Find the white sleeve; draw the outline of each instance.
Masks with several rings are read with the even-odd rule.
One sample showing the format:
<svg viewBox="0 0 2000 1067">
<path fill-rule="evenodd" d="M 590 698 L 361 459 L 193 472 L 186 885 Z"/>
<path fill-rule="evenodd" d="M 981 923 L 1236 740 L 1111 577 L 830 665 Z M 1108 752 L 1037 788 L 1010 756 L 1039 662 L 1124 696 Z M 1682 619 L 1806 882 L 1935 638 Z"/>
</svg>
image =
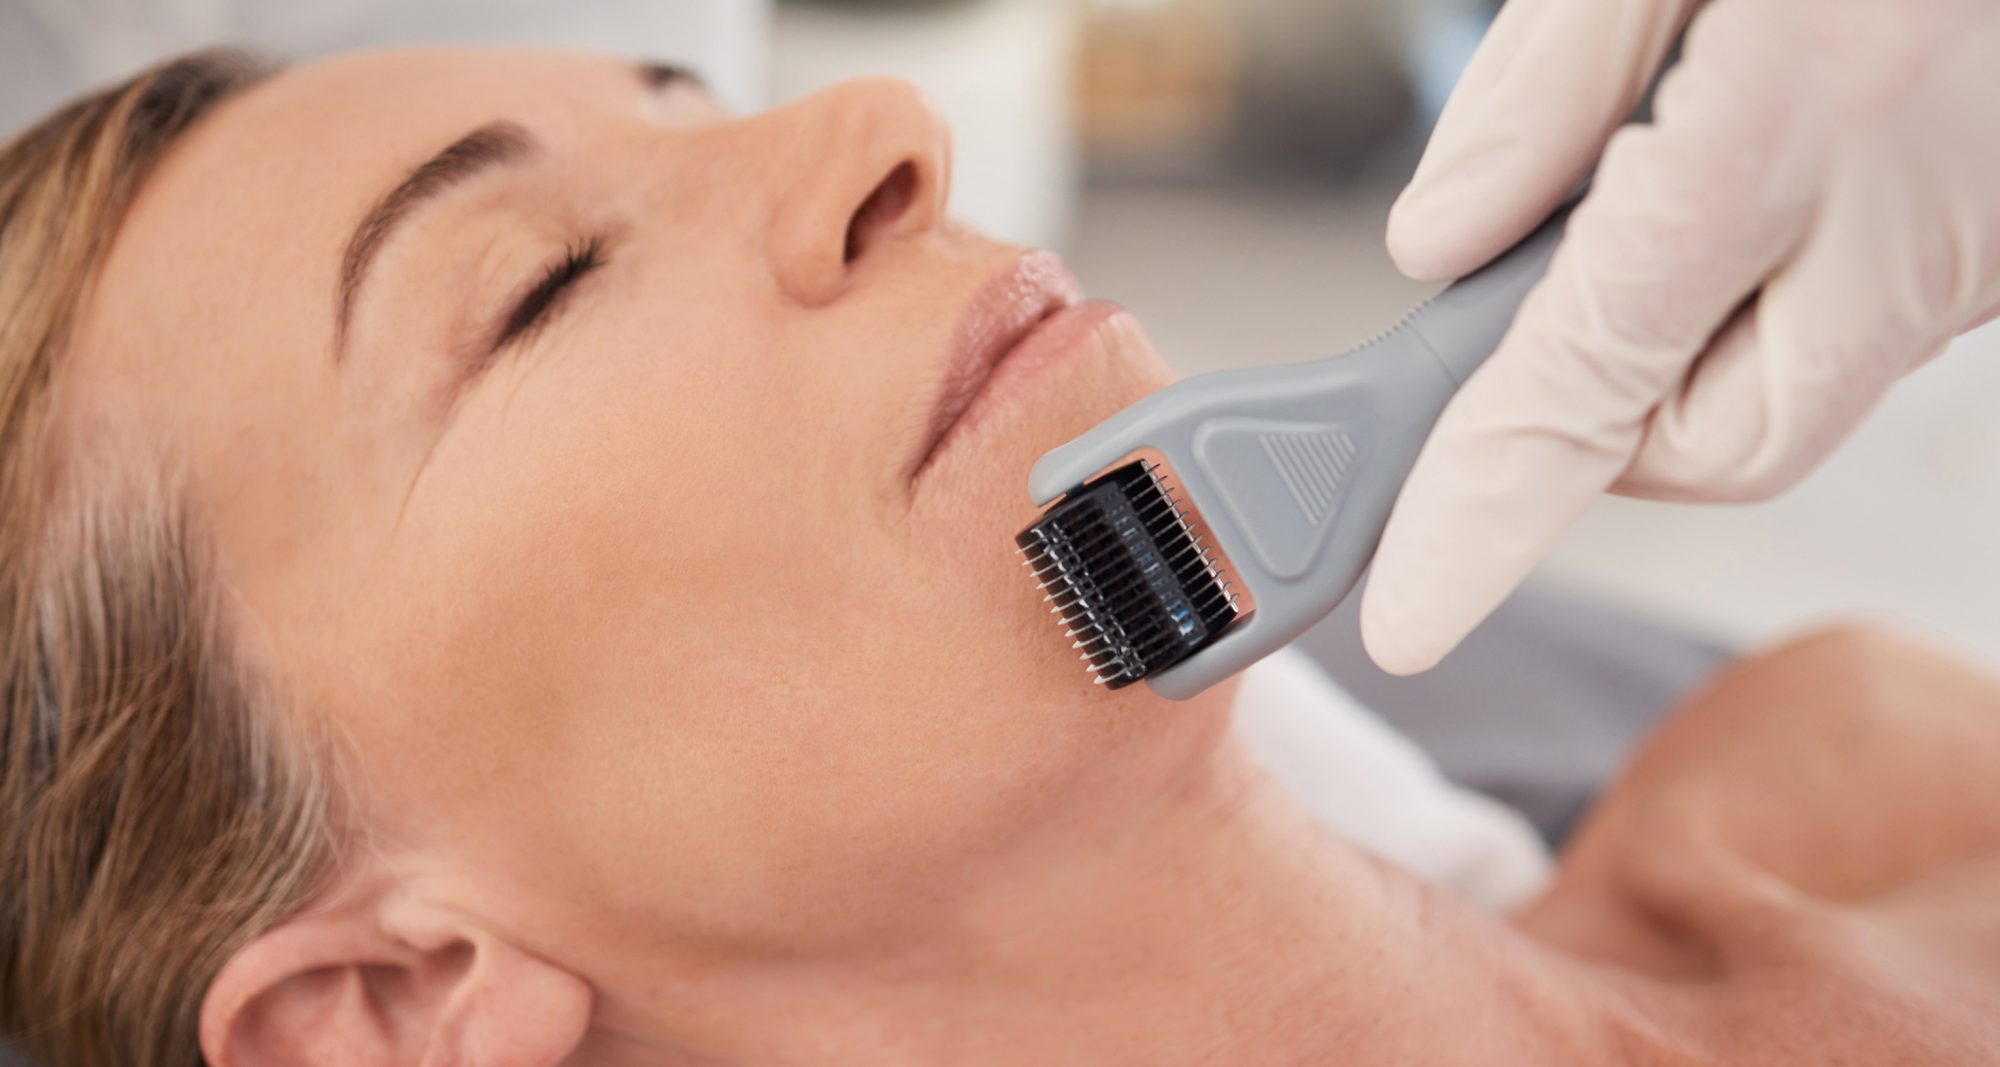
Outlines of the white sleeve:
<svg viewBox="0 0 2000 1067">
<path fill-rule="evenodd" d="M 1287 648 L 1245 671 L 1235 706 L 1237 729 L 1266 768 L 1291 789 L 1321 824 L 1431 883 L 1450 888 L 1485 910 L 1501 912 L 1522 904 L 1546 886 L 1553 868 L 1549 853 L 1525 818 L 1498 802 L 1449 782 L 1424 752 L 1351 697 L 1303 654 Z"/>
</svg>

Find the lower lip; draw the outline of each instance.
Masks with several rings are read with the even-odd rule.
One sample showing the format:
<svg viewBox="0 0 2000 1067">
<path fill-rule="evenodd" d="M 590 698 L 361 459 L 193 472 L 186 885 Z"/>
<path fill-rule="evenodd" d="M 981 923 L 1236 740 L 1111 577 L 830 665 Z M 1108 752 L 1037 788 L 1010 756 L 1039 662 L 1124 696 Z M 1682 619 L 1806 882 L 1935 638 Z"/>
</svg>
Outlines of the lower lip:
<svg viewBox="0 0 2000 1067">
<path fill-rule="evenodd" d="M 992 411 L 1012 401 L 1039 372 L 1065 362 L 1109 334 L 1115 322 L 1129 317 L 1129 312 L 1116 303 L 1099 300 L 1075 305 L 1050 316 L 1003 354 L 983 384 L 938 443 L 936 453 L 940 455 L 952 449 L 960 438 L 974 430 Z"/>
</svg>

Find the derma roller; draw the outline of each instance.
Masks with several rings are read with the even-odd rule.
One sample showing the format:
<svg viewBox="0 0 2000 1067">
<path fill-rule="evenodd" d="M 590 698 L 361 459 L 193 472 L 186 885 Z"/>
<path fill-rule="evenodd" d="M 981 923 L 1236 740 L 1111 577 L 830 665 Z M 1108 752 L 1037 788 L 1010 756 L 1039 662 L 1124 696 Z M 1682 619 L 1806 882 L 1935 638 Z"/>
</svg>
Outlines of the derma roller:
<svg viewBox="0 0 2000 1067">
<path fill-rule="evenodd" d="M 1156 693 L 1175 699 L 1191 698 L 1295 639 L 1344 600 L 1374 554 L 1392 505 L 1429 432 L 1456 390 L 1498 346 L 1530 288 L 1545 274 L 1572 210 L 1566 205 L 1519 244 L 1474 274 L 1457 281 L 1379 338 L 1339 357 L 1303 364 L 1228 371 L 1183 380 L 1143 399 L 1039 459 L 1028 486 L 1036 505 L 1051 505 L 1016 541 L 1083 664 L 1099 683 L 1117 688 L 1144 679 Z"/>
</svg>

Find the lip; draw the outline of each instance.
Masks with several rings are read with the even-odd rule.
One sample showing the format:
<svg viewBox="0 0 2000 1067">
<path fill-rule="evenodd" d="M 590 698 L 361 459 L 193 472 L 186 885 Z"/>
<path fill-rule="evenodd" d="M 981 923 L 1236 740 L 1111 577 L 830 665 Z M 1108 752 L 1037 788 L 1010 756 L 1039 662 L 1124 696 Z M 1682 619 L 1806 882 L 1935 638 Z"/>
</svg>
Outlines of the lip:
<svg viewBox="0 0 2000 1067">
<path fill-rule="evenodd" d="M 1057 256 L 1044 250 L 1025 253 L 980 286 L 967 303 L 954 330 L 946 356 L 930 385 L 929 417 L 916 462 L 910 470 L 913 479 L 921 475 L 986 391 L 997 369 L 1032 338 L 1079 305 L 1082 287 Z"/>
</svg>

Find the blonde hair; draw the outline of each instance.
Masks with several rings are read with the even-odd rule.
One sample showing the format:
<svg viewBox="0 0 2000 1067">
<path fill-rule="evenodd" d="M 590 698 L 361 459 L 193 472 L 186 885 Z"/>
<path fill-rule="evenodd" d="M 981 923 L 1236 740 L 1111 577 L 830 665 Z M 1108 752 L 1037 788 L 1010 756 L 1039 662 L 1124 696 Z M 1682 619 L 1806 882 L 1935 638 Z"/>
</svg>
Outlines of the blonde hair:
<svg viewBox="0 0 2000 1067">
<path fill-rule="evenodd" d="M 250 938 L 294 913 L 323 887 L 332 863 L 330 763 L 307 729 L 280 714 L 267 688 L 228 646 L 195 519 L 187 514 L 166 456 L 124 457 L 118 478 L 86 479 L 57 471 L 63 444 L 50 439 L 50 396 L 80 304 L 139 185 L 179 136 L 221 101 L 261 79 L 266 68 L 235 52 L 209 52 L 177 59 L 66 107 L 0 149 L 0 1034 L 50 1067 L 192 1067 L 202 1062 L 196 1031 L 202 996 L 224 962 Z"/>
</svg>

